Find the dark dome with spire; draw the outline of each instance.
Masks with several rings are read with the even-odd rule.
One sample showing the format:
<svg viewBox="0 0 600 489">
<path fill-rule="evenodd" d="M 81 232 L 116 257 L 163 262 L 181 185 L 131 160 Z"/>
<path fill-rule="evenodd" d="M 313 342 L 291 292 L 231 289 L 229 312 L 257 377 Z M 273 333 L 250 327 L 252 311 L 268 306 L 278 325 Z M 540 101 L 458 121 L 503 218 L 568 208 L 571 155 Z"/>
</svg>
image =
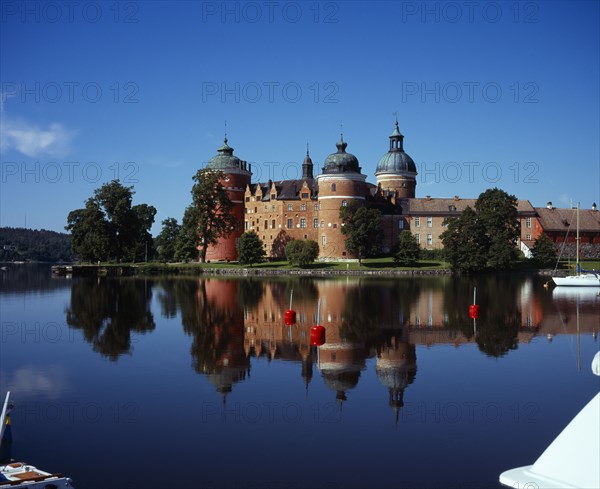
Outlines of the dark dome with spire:
<svg viewBox="0 0 600 489">
<path fill-rule="evenodd" d="M 224 143 L 217 151 L 219 153 L 208 161 L 207 168 L 214 170 L 228 171 L 233 170 L 244 170 L 243 163 L 238 157 L 233 155 L 233 148 L 227 144 L 228 140 L 225 134 Z"/>
<path fill-rule="evenodd" d="M 389 136 L 390 140 L 390 149 L 380 160 L 376 169 L 375 174 L 382 173 L 402 173 L 406 172 L 417 173 L 416 165 L 413 160 L 408 154 L 404 152 L 403 145 L 403 140 L 404 136 L 400 133 L 397 119 L 393 133 Z"/>
<path fill-rule="evenodd" d="M 340 140 L 336 145 L 338 152 L 329 155 L 325 160 L 322 173 L 327 174 L 346 173 L 350 172 L 355 173 L 360 173 L 361 171 L 358 160 L 355 156 L 345 151 L 347 143 L 343 141 L 343 134 Z"/>
</svg>

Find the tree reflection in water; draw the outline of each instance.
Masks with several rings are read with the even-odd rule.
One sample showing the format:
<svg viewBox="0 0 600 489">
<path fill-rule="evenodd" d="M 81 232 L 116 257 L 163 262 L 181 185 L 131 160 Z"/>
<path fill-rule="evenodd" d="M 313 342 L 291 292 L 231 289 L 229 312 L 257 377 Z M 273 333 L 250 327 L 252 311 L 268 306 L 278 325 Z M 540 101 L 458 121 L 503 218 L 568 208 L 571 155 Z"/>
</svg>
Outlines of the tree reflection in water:
<svg viewBox="0 0 600 489">
<path fill-rule="evenodd" d="M 159 283 L 164 291 L 159 296 L 163 315 L 168 316 L 173 313 L 174 307 L 180 310 L 183 331 L 193 339 L 191 348 L 192 368 L 197 372 L 207 376 L 208 380 L 215 385 L 217 392 L 223 394 L 223 400 L 234 384 L 244 380 L 249 372 L 250 364 L 244 349 L 244 321 L 243 310 L 237 300 L 239 296 L 252 297 L 258 295 L 252 291 L 252 286 L 261 291 L 261 283 L 247 283 L 244 289 L 239 289 L 240 281 L 215 279 L 203 280 L 187 280 L 166 280 Z"/>
<path fill-rule="evenodd" d="M 72 281 L 70 306 L 66 310 L 66 321 L 69 326 L 82 330 L 85 340 L 92 344 L 94 350 L 112 361 L 117 361 L 120 355 L 131 352 L 131 332 L 143 333 L 155 330 L 155 323 L 150 307 L 150 300 L 152 295 L 151 286 L 145 281 L 130 279 L 96 278 L 84 278 Z"/>
</svg>

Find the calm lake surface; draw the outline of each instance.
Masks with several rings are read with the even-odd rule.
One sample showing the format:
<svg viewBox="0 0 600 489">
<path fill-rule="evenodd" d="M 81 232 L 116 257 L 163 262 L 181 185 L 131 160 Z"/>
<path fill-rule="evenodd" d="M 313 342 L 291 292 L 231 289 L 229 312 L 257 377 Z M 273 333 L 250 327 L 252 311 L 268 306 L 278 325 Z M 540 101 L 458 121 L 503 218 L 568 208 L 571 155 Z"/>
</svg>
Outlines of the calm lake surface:
<svg viewBox="0 0 600 489">
<path fill-rule="evenodd" d="M 368 488 L 499 487 L 498 476 L 503 470 L 532 463 L 600 387 L 589 366 L 599 346 L 600 300 L 596 290 L 577 291 L 547 290 L 542 286 L 546 279 L 521 275 L 492 275 L 475 278 L 338 279 L 54 278 L 46 265 L 12 265 L 0 274 L 0 312 L 1 316 L 0 395 L 10 389 L 15 407 L 12 418 L 12 457 L 72 477 L 77 489 L 114 488 Z M 311 346 L 310 328 L 318 322 L 327 329 L 324 345 Z M 283 321 L 292 288 L 296 325 L 286 326 Z M 475 286 L 481 310 L 476 323 L 468 314 Z"/>
</svg>

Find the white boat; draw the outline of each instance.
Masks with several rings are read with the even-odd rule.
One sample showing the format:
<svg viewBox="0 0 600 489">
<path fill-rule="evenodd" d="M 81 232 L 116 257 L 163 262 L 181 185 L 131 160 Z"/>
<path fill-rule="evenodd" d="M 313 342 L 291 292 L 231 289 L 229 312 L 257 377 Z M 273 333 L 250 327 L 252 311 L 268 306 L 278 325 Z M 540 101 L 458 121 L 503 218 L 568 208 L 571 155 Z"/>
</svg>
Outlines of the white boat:
<svg viewBox="0 0 600 489">
<path fill-rule="evenodd" d="M 533 465 L 515 468 L 504 472 L 500 475 L 499 479 L 502 484 L 515 488 L 600 488 L 600 393 L 598 393 L 575 417 L 538 458 Z M 592 362 L 592 370 L 594 374 L 600 376 L 600 352 L 598 352 Z"/>
<path fill-rule="evenodd" d="M 71 479 L 60 474 L 55 474 L 41 470 L 29 464 L 21 462 L 11 461 L 10 463 L 0 464 L 0 488 L 37 489 L 46 489 L 50 488 L 54 489 L 73 488 Z M 5 439 L 5 435 L 10 429 L 10 412 L 12 408 L 10 401 L 10 392 L 7 392 L 0 417 L 0 443 L 10 443 L 10 440 Z"/>
<path fill-rule="evenodd" d="M 579 230 L 579 204 L 578 202 L 576 212 L 576 275 L 564 277 L 552 277 L 552 279 L 557 286 L 583 286 L 600 287 L 600 272 L 595 271 L 585 271 L 581 269 L 579 258 L 579 245 L 580 241 Z"/>
</svg>

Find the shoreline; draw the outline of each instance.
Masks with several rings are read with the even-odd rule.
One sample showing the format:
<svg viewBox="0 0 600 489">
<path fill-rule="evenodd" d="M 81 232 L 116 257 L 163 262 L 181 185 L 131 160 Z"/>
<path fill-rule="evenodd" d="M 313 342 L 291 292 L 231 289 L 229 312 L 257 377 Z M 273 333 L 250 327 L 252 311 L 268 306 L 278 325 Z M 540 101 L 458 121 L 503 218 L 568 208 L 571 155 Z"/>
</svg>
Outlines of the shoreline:
<svg viewBox="0 0 600 489">
<path fill-rule="evenodd" d="M 450 276 L 456 274 L 450 269 L 381 269 L 349 270 L 337 269 L 333 270 L 313 268 L 302 269 L 298 268 L 292 269 L 240 267 L 225 267 L 221 268 L 186 265 L 115 265 L 55 265 L 51 267 L 53 275 L 62 276 L 156 276 L 160 275 L 173 276 L 199 276 L 204 275 L 246 277 L 250 276 L 261 277 L 283 276 L 320 277 L 351 276 L 380 277 L 403 277 Z M 498 273 L 506 273 L 531 274 L 545 276 L 555 275 L 560 276 L 568 276 L 569 270 L 532 269 L 528 270 L 506 270 Z"/>
</svg>

